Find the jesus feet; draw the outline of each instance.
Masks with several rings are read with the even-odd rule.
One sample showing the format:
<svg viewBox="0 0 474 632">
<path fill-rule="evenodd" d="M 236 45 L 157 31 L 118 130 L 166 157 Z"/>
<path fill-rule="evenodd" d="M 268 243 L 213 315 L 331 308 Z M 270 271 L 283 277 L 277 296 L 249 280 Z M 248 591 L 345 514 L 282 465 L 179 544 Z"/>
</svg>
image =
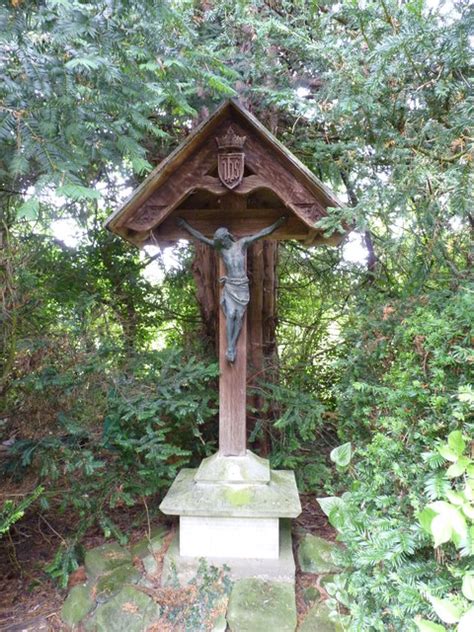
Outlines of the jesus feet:
<svg viewBox="0 0 474 632">
<path fill-rule="evenodd" d="M 231 363 L 232 363 L 235 361 L 236 353 L 235 349 L 227 349 L 227 350 L 225 355 L 227 360 Z"/>
</svg>

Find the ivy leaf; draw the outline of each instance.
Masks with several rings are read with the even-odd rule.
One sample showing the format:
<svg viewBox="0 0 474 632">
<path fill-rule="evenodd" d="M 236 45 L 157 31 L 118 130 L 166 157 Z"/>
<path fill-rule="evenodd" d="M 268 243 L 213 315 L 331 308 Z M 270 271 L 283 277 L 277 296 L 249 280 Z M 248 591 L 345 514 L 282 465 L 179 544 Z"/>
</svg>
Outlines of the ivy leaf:
<svg viewBox="0 0 474 632">
<path fill-rule="evenodd" d="M 332 497 L 318 498 L 317 500 L 322 510 L 328 517 L 332 510 L 336 508 L 340 508 L 344 504 L 342 498 L 334 496 Z"/>
<path fill-rule="evenodd" d="M 423 619 L 415 619 L 415 622 L 420 632 L 446 632 L 446 628 L 439 624 Z"/>
<path fill-rule="evenodd" d="M 459 509 L 452 505 L 444 501 L 437 501 L 428 505 L 428 508 L 432 509 L 444 518 L 444 522 L 450 526 L 460 540 L 464 540 L 467 536 L 467 525 L 464 517 Z M 439 534 L 441 531 L 441 521 L 438 521 L 436 526 Z M 434 519 L 431 527 L 433 532 L 433 527 Z"/>
<path fill-rule="evenodd" d="M 463 505 L 465 501 L 460 493 L 450 490 L 446 492 L 446 496 L 450 502 L 454 505 Z"/>
<path fill-rule="evenodd" d="M 435 612 L 440 619 L 445 623 L 451 624 L 456 623 L 460 620 L 461 616 L 460 608 L 456 605 L 449 599 L 440 599 L 429 595 L 429 599 Z"/>
<path fill-rule="evenodd" d="M 474 628 L 474 606 L 468 610 L 468 611 L 464 613 L 460 620 L 457 628 L 457 632 L 471 632 Z"/>
<path fill-rule="evenodd" d="M 462 592 L 465 597 L 470 601 L 474 601 L 474 575 L 466 575 L 463 577 L 462 588 Z"/>
<path fill-rule="evenodd" d="M 466 517 L 467 517 L 474 521 L 474 507 L 473 507 L 467 503 L 463 505 L 462 510 Z"/>
<path fill-rule="evenodd" d="M 474 491 L 472 486 L 472 482 L 468 481 L 465 486 L 464 489 L 464 496 L 465 496 L 467 500 L 472 501 L 474 500 Z"/>
<path fill-rule="evenodd" d="M 438 450 L 442 457 L 446 460 L 456 463 L 459 459 L 459 455 L 447 445 L 443 445 L 438 448 Z"/>
<path fill-rule="evenodd" d="M 450 433 L 448 437 L 448 444 L 451 449 L 455 453 L 460 456 L 464 453 L 466 446 L 465 442 L 462 435 L 461 431 L 457 430 Z"/>
<path fill-rule="evenodd" d="M 450 524 L 448 519 L 447 514 L 438 514 L 432 521 L 430 529 L 434 539 L 434 546 L 435 548 L 439 546 L 444 543 L 448 542 L 451 538 L 452 534 L 452 528 Z"/>
<path fill-rule="evenodd" d="M 346 516 L 344 512 L 344 505 L 340 505 L 334 507 L 330 512 L 328 518 L 329 523 L 333 526 L 336 530 L 341 531 L 346 523 Z"/>
<path fill-rule="evenodd" d="M 461 457 L 458 461 L 449 467 L 446 473 L 448 478 L 453 478 L 464 475 L 466 468 L 469 464 L 469 460 L 465 457 Z"/>
<path fill-rule="evenodd" d="M 350 442 L 344 444 L 333 449 L 330 454 L 330 459 L 338 466 L 343 468 L 349 466 L 352 456 L 352 447 Z"/>
<path fill-rule="evenodd" d="M 421 526 L 427 533 L 431 534 L 431 527 L 433 520 L 438 514 L 432 509 L 427 507 L 419 513 L 418 518 Z"/>
</svg>

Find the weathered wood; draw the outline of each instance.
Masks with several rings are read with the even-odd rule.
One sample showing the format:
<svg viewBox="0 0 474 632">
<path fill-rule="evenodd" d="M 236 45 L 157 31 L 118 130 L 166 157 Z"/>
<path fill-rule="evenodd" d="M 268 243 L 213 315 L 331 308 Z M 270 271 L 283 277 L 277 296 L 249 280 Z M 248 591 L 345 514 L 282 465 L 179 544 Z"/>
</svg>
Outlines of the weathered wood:
<svg viewBox="0 0 474 632">
<path fill-rule="evenodd" d="M 153 231 L 153 235 L 158 243 L 164 239 L 170 241 L 176 241 L 180 239 L 189 239 L 189 235 L 176 224 L 177 217 L 181 217 L 188 221 L 194 227 L 206 236 L 211 239 L 216 229 L 224 225 L 233 234 L 238 237 L 248 234 L 252 234 L 259 231 L 275 222 L 280 217 L 288 213 L 287 209 L 281 208 L 276 210 L 268 209 L 250 209 L 247 216 L 245 211 L 237 212 L 227 208 L 225 213 L 207 209 L 199 214 L 193 210 L 178 210 L 169 217 L 163 224 Z M 290 216 L 286 224 L 272 233 L 272 239 L 282 240 L 293 239 L 305 240 L 308 234 L 308 229 L 296 218 Z"/>
<path fill-rule="evenodd" d="M 250 293 L 248 335 L 248 369 L 247 386 L 257 386 L 259 382 L 276 382 L 278 375 L 278 359 L 276 343 L 276 284 L 277 280 L 276 271 L 278 245 L 276 241 L 269 239 L 253 245 L 248 254 L 248 265 L 250 281 Z M 257 423 L 263 425 L 259 442 L 259 451 L 262 456 L 268 455 L 270 448 L 270 436 L 268 430 L 268 423 L 273 411 L 264 410 L 264 401 L 258 390 L 247 396 L 248 409 L 255 411 L 247 416 L 247 428 L 250 433 Z"/>
<path fill-rule="evenodd" d="M 225 317 L 221 309 L 219 309 L 219 361 L 220 369 L 219 392 L 219 452 L 225 456 L 241 456 L 246 454 L 246 387 L 247 365 L 247 315 L 245 315 L 241 331 L 238 339 L 236 359 L 234 363 L 229 363 L 224 354 L 227 346 Z M 225 276 L 226 272 L 222 260 L 219 260 L 219 277 Z"/>
<path fill-rule="evenodd" d="M 219 291 L 217 275 L 218 265 L 218 255 L 214 250 L 199 242 L 195 241 L 195 254 L 192 266 L 192 272 L 195 280 L 196 288 L 196 294 L 201 314 L 201 319 L 203 328 L 203 332 L 207 342 L 217 351 L 219 347 L 219 329 L 218 325 L 219 319 Z"/>
<path fill-rule="evenodd" d="M 250 282 L 250 300 L 248 308 L 248 316 L 249 320 L 248 329 L 248 340 L 249 338 L 248 351 L 249 367 L 251 375 L 263 368 L 263 330 L 262 326 L 263 310 L 264 269 L 263 262 L 263 255 L 264 245 L 263 241 L 259 241 L 251 246 L 248 253 L 248 267 Z"/>
<path fill-rule="evenodd" d="M 250 114 L 231 100 L 222 106 L 205 122 L 193 131 L 182 145 L 158 166 L 118 211 L 107 220 L 106 227 L 138 245 L 152 242 L 154 238 L 159 243 L 168 243 L 185 236 L 176 232 L 171 216 L 187 199 L 198 191 L 206 191 L 216 197 L 216 207 L 221 209 L 219 215 L 220 224 L 226 221 L 225 192 L 227 188 L 218 177 L 218 149 L 216 140 L 226 135 L 230 128 L 238 135 L 246 138 L 243 153 L 245 167 L 242 181 L 235 185 L 234 191 L 241 196 L 248 196 L 261 190 L 270 190 L 280 200 L 278 204 L 287 208 L 290 216 L 300 221 L 287 224 L 286 234 L 281 233 L 275 238 L 296 239 L 312 243 L 316 240 L 325 240 L 320 231 L 314 228 L 315 221 L 326 214 L 327 206 L 342 206 L 335 196 L 267 130 Z M 335 235 L 331 241 L 341 240 L 342 236 Z"/>
<path fill-rule="evenodd" d="M 248 308 L 247 333 L 247 387 L 255 385 L 262 380 L 275 383 L 278 379 L 278 358 L 275 332 L 277 323 L 276 300 L 278 245 L 276 241 L 270 239 L 255 243 L 248 251 L 248 274 L 250 282 L 250 300 Z M 219 303 L 218 275 L 219 263 L 215 251 L 195 241 L 195 256 L 192 267 L 196 285 L 196 293 L 202 320 L 203 333 L 218 355 L 219 352 L 219 321 L 221 317 Z M 270 450 L 269 422 L 274 416 L 272 409 L 263 412 L 263 398 L 257 393 L 247 394 L 247 406 L 246 421 L 247 435 L 252 432 L 257 422 L 264 427 L 258 443 L 260 455 L 267 455 Z"/>
<path fill-rule="evenodd" d="M 278 242 L 269 240 L 264 242 L 263 257 L 263 293 L 262 316 L 263 346 L 264 355 L 266 363 L 266 374 L 277 369 L 278 359 L 277 353 L 276 336 L 277 317 L 276 300 L 278 280 L 277 274 L 278 254 Z"/>
</svg>

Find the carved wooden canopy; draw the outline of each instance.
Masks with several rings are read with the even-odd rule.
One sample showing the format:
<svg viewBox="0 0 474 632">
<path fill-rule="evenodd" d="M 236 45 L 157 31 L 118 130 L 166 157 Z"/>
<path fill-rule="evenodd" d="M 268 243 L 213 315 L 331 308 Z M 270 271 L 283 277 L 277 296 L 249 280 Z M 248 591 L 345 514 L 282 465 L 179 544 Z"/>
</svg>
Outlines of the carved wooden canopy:
<svg viewBox="0 0 474 632">
<path fill-rule="evenodd" d="M 253 233 L 269 225 L 284 214 L 289 220 L 272 235 L 271 239 L 297 239 L 309 244 L 325 243 L 338 244 L 344 236 L 337 234 L 326 240 L 314 223 L 327 214 L 327 208 L 342 206 L 335 195 L 305 166 L 290 152 L 251 114 L 234 101 L 230 100 L 224 103 L 188 136 L 186 140 L 159 165 L 153 171 L 122 206 L 107 219 L 106 228 L 137 245 L 156 244 L 167 245 L 181 238 L 189 239 L 189 235 L 176 224 L 177 217 L 182 217 L 209 238 L 218 227 L 225 226 L 236 236 Z"/>
</svg>

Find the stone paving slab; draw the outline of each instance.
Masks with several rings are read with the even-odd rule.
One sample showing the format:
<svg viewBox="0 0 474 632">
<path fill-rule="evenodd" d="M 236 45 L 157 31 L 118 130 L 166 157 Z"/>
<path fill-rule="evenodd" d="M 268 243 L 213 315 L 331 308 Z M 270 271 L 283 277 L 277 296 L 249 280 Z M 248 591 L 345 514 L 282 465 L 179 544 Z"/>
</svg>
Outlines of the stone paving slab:
<svg viewBox="0 0 474 632">
<path fill-rule="evenodd" d="M 288 583 L 270 582 L 259 579 L 252 578 L 236 581 L 230 596 L 226 618 L 231 632 L 294 632 L 297 624 L 297 617 L 294 586 Z"/>
<path fill-rule="evenodd" d="M 314 535 L 307 533 L 301 539 L 298 548 L 298 560 L 302 571 L 304 572 L 317 574 L 336 573 L 340 571 L 333 559 L 333 552 L 336 550 L 338 545 L 334 543 Z"/>
<path fill-rule="evenodd" d="M 96 576 L 110 571 L 122 565 L 132 561 L 131 553 L 117 543 L 108 543 L 87 551 L 85 555 L 85 567 L 86 571 L 89 576 Z"/>
</svg>

